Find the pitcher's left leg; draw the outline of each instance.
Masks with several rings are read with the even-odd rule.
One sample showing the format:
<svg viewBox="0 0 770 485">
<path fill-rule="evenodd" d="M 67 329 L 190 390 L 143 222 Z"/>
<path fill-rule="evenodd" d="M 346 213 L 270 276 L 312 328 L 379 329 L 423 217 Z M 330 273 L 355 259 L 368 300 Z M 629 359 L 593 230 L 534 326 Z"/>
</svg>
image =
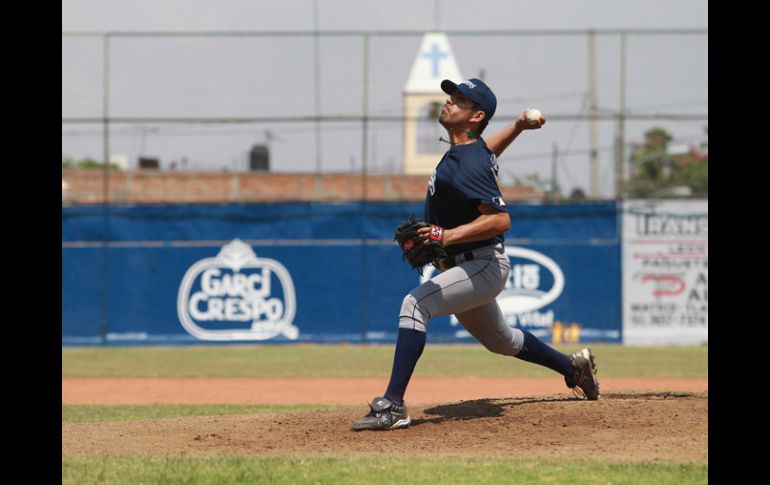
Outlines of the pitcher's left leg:
<svg viewBox="0 0 770 485">
<path fill-rule="evenodd" d="M 506 323 L 496 299 L 483 305 L 455 315 L 466 330 L 490 351 L 502 355 L 515 356 L 521 351 L 524 341 L 524 335 L 521 330 L 512 328 Z"/>
<path fill-rule="evenodd" d="M 495 299 L 484 305 L 456 315 L 463 327 L 490 351 L 504 355 L 508 355 L 552 369 L 564 376 L 566 385 L 573 389 L 579 389 L 587 400 L 596 400 L 599 396 L 599 384 L 594 356 L 590 349 L 586 348 L 576 353 L 569 355 L 564 354 L 551 347 L 528 331 L 509 327 L 505 320 Z"/>
</svg>

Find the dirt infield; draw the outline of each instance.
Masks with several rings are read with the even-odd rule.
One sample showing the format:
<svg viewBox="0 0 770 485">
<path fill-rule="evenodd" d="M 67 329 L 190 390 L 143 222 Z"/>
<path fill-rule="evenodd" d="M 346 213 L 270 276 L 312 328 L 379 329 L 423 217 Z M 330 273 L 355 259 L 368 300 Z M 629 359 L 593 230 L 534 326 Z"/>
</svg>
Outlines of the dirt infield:
<svg viewBox="0 0 770 485">
<path fill-rule="evenodd" d="M 408 405 L 413 424 L 409 429 L 384 433 L 351 431 L 350 424 L 366 412 L 363 403 L 380 392 L 384 378 L 372 378 L 377 391 L 371 393 L 369 378 L 345 379 L 346 403 L 361 403 L 361 409 L 271 414 L 202 417 L 62 425 L 62 455 L 157 452 L 187 454 L 233 453 L 266 455 L 279 454 L 403 454 L 415 456 L 505 456 L 523 458 L 583 458 L 640 461 L 661 460 L 687 461 L 708 459 L 708 385 L 706 379 L 680 380 L 603 379 L 601 400 L 592 402 L 575 399 L 557 379 L 511 379 L 469 378 L 437 379 L 414 379 L 409 392 L 412 402 L 430 402 L 434 404 Z M 106 379 L 67 379 L 62 381 L 62 402 L 138 402 L 133 397 L 153 389 L 152 393 L 143 396 L 143 402 L 164 402 L 177 391 L 175 402 L 236 402 L 240 403 L 281 402 L 263 391 L 255 400 L 256 379 L 225 379 L 212 393 L 241 388 L 242 394 L 220 394 L 215 401 L 190 400 L 193 396 L 211 398 L 204 386 L 220 380 L 196 379 L 180 380 L 186 385 L 197 385 L 174 390 L 166 379 L 120 379 L 110 387 L 115 393 L 110 396 Z M 321 397 L 336 392 L 337 379 L 291 379 L 297 387 L 317 383 L 302 393 L 300 403 L 325 403 Z M 474 392 L 508 396 L 503 398 L 464 398 Z M 99 385 L 102 393 L 86 399 L 86 388 L 94 393 Z M 445 394 L 428 394 L 427 388 L 439 389 Z M 501 394 L 491 393 L 498 385 L 507 390 Z M 556 380 L 557 394 L 549 390 Z M 441 398 L 449 393 L 454 399 Z"/>
<path fill-rule="evenodd" d="M 62 455 L 154 452 L 188 454 L 234 453 L 247 454 L 374 454 L 383 452 L 419 456 L 455 455 L 470 456 L 504 456 L 526 458 L 566 457 L 639 461 L 659 460 L 686 461 L 707 459 L 707 394 L 664 393 L 611 393 L 592 403 L 561 396 L 474 400 L 435 406 L 417 406 L 410 409 L 414 424 L 408 429 L 386 432 L 352 432 L 349 425 L 363 412 L 348 410 L 276 414 L 205 417 L 62 425 Z"/>
</svg>

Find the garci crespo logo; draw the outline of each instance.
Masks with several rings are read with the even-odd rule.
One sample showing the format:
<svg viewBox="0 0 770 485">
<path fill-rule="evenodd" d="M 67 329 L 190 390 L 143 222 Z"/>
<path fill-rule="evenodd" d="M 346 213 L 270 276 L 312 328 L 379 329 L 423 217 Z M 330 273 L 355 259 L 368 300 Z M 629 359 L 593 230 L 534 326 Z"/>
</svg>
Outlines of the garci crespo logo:
<svg viewBox="0 0 770 485">
<path fill-rule="evenodd" d="M 565 279 L 562 271 L 556 262 L 543 254 L 536 251 L 519 247 L 506 247 L 505 251 L 511 263 L 511 269 L 505 287 L 496 298 L 506 322 L 511 326 L 528 327 L 548 327 L 554 324 L 554 313 L 552 309 L 544 313 L 537 311 L 558 299 L 564 289 Z M 429 265 L 424 268 L 421 284 L 431 278 L 435 269 Z M 453 325 L 459 325 L 456 317 L 452 316 L 449 321 Z"/>
<path fill-rule="evenodd" d="M 238 238 L 223 247 L 215 258 L 206 258 L 192 265 L 185 274 L 180 285 L 177 304 L 178 314 L 181 324 L 192 335 L 202 340 L 226 341 L 231 340 L 265 340 L 281 335 L 292 340 L 298 339 L 299 329 L 292 324 L 296 309 L 296 297 L 292 279 L 286 268 L 276 260 L 258 257 L 250 246 Z"/>
</svg>

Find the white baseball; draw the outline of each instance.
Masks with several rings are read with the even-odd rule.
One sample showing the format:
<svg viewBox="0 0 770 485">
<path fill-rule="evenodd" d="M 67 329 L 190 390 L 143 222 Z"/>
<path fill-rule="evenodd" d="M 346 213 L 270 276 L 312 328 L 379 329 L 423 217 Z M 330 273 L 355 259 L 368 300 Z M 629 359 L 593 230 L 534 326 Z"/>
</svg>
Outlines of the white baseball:
<svg viewBox="0 0 770 485">
<path fill-rule="evenodd" d="M 530 125 L 535 125 L 539 123 L 539 120 L 542 115 L 541 111 L 537 109 L 529 109 L 527 112 L 526 117 Z"/>
</svg>

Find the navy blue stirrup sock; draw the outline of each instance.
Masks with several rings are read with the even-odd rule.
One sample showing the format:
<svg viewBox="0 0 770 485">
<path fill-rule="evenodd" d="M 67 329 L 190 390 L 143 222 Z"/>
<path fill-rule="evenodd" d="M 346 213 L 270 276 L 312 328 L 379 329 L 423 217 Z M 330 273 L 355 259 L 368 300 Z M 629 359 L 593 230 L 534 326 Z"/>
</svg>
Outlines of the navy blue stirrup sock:
<svg viewBox="0 0 770 485">
<path fill-rule="evenodd" d="M 388 399 L 398 406 L 403 406 L 403 397 L 416 364 L 422 353 L 426 342 L 426 333 L 411 329 L 403 328 L 399 328 L 399 332 L 396 345 L 392 371 L 388 387 L 384 397 Z"/>
<path fill-rule="evenodd" d="M 524 343 L 521 351 L 514 357 L 530 362 L 545 366 L 563 375 L 572 375 L 573 369 L 569 356 L 561 353 L 539 340 L 532 334 L 525 330 L 521 330 L 524 334 Z"/>
</svg>

